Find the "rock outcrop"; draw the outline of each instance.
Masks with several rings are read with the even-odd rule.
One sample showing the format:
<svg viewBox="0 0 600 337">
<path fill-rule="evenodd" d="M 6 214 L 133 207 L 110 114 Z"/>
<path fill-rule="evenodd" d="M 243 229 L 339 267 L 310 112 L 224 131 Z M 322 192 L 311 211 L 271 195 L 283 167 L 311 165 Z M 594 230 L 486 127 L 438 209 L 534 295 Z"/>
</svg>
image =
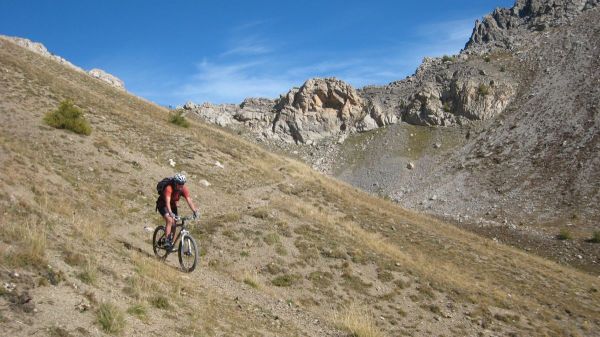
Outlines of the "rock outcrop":
<svg viewBox="0 0 600 337">
<path fill-rule="evenodd" d="M 275 119 L 273 125 L 273 132 L 291 136 L 295 142 L 303 143 L 318 140 L 325 137 L 335 136 L 341 132 L 352 131 L 356 129 L 357 122 L 361 121 L 365 115 L 365 104 L 354 88 L 348 84 L 335 78 L 321 79 L 309 79 L 302 87 L 293 89 L 279 99 L 275 107 Z"/>
<path fill-rule="evenodd" d="M 516 90 L 516 85 L 502 76 L 488 75 L 490 71 L 486 72 L 463 65 L 455 65 L 450 68 L 434 59 L 429 70 L 423 70 L 405 83 L 398 82 L 384 87 L 370 87 L 360 90 L 356 90 L 348 84 L 336 78 L 310 79 L 299 88 L 294 88 L 276 100 L 250 98 L 238 105 L 230 104 L 215 105 L 208 103 L 197 105 L 191 102 L 186 103 L 183 108 L 193 113 L 204 120 L 222 126 L 252 132 L 258 140 L 279 140 L 289 143 L 304 143 L 309 144 L 347 134 L 366 131 L 404 121 L 416 125 L 447 126 L 466 123 L 471 120 L 482 120 L 491 118 L 502 112 L 511 100 Z M 436 65 L 442 67 L 447 76 L 429 76 L 438 71 Z"/>
<path fill-rule="evenodd" d="M 250 98 L 238 105 L 227 104 L 217 105 L 206 103 L 199 105 L 187 103 L 183 108 L 192 112 L 203 119 L 216 124 L 233 128 L 241 128 L 251 132 L 260 140 L 279 140 L 290 143 L 312 143 L 324 138 L 335 136 L 341 133 L 356 131 L 369 110 L 363 100 L 352 86 L 342 81 L 332 78 L 322 79 L 316 78 L 308 80 L 301 88 L 294 88 L 276 100 L 272 100 L 261 98 Z M 376 109 L 371 108 L 373 112 L 376 116 Z"/>
<path fill-rule="evenodd" d="M 380 121 L 376 125 L 381 126 L 394 123 L 399 120 L 416 125 L 445 126 L 461 125 L 470 121 L 490 119 L 500 114 L 511 101 L 516 93 L 517 83 L 510 75 L 476 56 L 462 55 L 458 57 L 426 58 L 414 75 L 404 80 L 391 83 L 383 87 L 372 86 L 363 88 L 360 93 L 376 108 Z"/>
<path fill-rule="evenodd" d="M 96 68 L 89 71 L 88 74 L 91 76 L 107 83 L 110 85 L 119 89 L 125 90 L 124 82 L 115 76 L 104 71 Z"/>
<path fill-rule="evenodd" d="M 88 72 L 77 66 L 65 59 L 48 51 L 46 47 L 42 43 L 34 42 L 25 38 L 15 37 L 0 35 L 0 39 L 5 39 L 17 44 L 18 45 L 26 48 L 38 54 L 51 59 L 59 63 L 79 72 L 86 73 L 91 76 L 107 83 L 114 87 L 124 90 L 125 89 L 124 82 L 118 78 L 100 69 L 93 69 Z"/>
<path fill-rule="evenodd" d="M 484 17 L 482 21 L 477 20 L 471 37 L 464 48 L 472 52 L 485 53 L 492 49 L 497 48 L 513 50 L 521 45 L 525 39 L 526 31 L 542 31 L 550 27 L 554 27 L 571 22 L 582 12 L 598 6 L 599 0 L 518 0 L 511 9 L 496 9 L 490 14 Z"/>
</svg>

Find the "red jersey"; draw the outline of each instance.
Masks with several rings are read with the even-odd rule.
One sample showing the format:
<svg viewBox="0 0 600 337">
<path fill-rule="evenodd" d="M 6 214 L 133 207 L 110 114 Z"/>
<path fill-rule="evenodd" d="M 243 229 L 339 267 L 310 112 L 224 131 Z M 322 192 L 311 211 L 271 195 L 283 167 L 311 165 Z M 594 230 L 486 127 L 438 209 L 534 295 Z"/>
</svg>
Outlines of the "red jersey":
<svg viewBox="0 0 600 337">
<path fill-rule="evenodd" d="M 188 188 L 184 185 L 180 190 L 174 189 L 172 185 L 168 185 L 163 189 L 163 194 L 159 201 L 159 205 L 163 206 L 163 208 L 166 204 L 166 197 L 170 196 L 170 200 L 171 208 L 177 207 L 177 202 L 179 201 L 181 194 L 185 198 L 189 197 L 189 192 Z"/>
</svg>

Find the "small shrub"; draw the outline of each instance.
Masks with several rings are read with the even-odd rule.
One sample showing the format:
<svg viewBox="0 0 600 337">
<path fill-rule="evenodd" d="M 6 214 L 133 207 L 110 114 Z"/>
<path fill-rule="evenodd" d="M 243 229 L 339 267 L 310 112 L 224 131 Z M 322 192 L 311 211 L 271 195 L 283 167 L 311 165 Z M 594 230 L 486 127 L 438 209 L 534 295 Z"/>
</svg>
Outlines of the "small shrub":
<svg viewBox="0 0 600 337">
<path fill-rule="evenodd" d="M 59 284 L 63 281 L 65 280 L 65 276 L 63 272 L 59 270 L 55 271 L 54 269 L 49 266 L 46 270 L 42 275 L 51 285 L 55 286 Z"/>
<path fill-rule="evenodd" d="M 443 111 L 446 112 L 450 112 L 451 110 L 450 104 L 447 102 L 446 101 L 443 105 Z"/>
<path fill-rule="evenodd" d="M 47 265 L 45 254 L 47 245 L 45 228 L 39 228 L 38 226 L 26 225 L 27 226 L 16 227 L 13 234 L 19 236 L 12 243 L 18 244 L 18 249 L 10 250 L 4 254 L 0 255 L 6 264 L 13 267 L 27 267 L 25 266 L 40 268 Z"/>
<path fill-rule="evenodd" d="M 292 285 L 297 281 L 298 277 L 294 275 L 286 274 L 287 275 L 282 275 L 275 278 L 271 281 L 273 285 L 280 287 L 288 287 Z"/>
<path fill-rule="evenodd" d="M 142 320 L 146 320 L 147 318 L 147 311 L 146 307 L 142 304 L 137 303 L 139 304 L 135 304 L 128 308 L 127 312 L 131 315 L 135 316 Z"/>
<path fill-rule="evenodd" d="M 240 240 L 238 236 L 231 230 L 225 230 L 222 232 L 223 236 L 224 236 L 232 240 L 232 241 L 236 241 L 236 242 Z"/>
<path fill-rule="evenodd" d="M 307 279 L 311 281 L 314 287 L 322 289 L 328 288 L 332 283 L 333 276 L 330 272 L 312 271 L 307 277 Z"/>
<path fill-rule="evenodd" d="M 275 250 L 276 253 L 281 256 L 287 256 L 288 253 L 285 247 L 280 243 L 276 245 Z"/>
<path fill-rule="evenodd" d="M 63 253 L 64 260 L 68 265 L 73 266 L 83 266 L 86 261 L 85 257 L 81 254 L 76 252 L 69 251 L 67 251 Z"/>
<path fill-rule="evenodd" d="M 155 307 L 159 309 L 169 309 L 171 306 L 169 302 L 168 298 L 167 298 L 163 296 L 159 295 L 160 296 L 156 296 L 150 299 L 150 303 Z"/>
<path fill-rule="evenodd" d="M 390 282 L 394 280 L 394 277 L 392 273 L 388 271 L 380 271 L 377 276 L 380 281 L 385 282 Z"/>
<path fill-rule="evenodd" d="M 478 92 L 479 96 L 485 96 L 489 94 L 489 88 L 488 86 L 484 84 L 480 84 L 478 88 Z"/>
<path fill-rule="evenodd" d="M 595 231 L 592 236 L 592 237 L 589 241 L 589 242 L 594 243 L 600 243 L 600 231 Z"/>
<path fill-rule="evenodd" d="M 501 66 L 500 68 L 500 72 L 505 72 L 506 71 L 506 67 L 505 66 Z"/>
<path fill-rule="evenodd" d="M 280 240 L 279 236 L 275 233 L 268 233 L 263 239 L 265 242 L 266 243 L 271 246 L 272 245 L 280 242 Z"/>
<path fill-rule="evenodd" d="M 185 117 L 183 114 L 183 112 L 178 112 L 173 114 L 172 114 L 170 118 L 169 117 L 169 122 L 176 125 L 186 128 L 188 128 L 190 124 L 185 118 Z"/>
<path fill-rule="evenodd" d="M 564 228 L 562 229 L 561 229 L 559 233 L 556 237 L 559 240 L 570 240 L 573 238 L 571 233 L 568 229 Z"/>
<path fill-rule="evenodd" d="M 362 292 L 362 293 L 366 292 L 367 288 L 371 287 L 373 285 L 370 283 L 364 282 L 359 276 L 353 275 L 352 275 L 350 271 L 345 271 L 341 276 L 343 280 L 343 286 L 344 286 L 358 292 Z"/>
<path fill-rule="evenodd" d="M 124 329 L 125 325 L 125 321 L 124 316 L 120 309 L 114 305 L 109 303 L 102 303 L 97 311 L 97 321 L 105 332 L 113 334 L 119 333 Z"/>
<path fill-rule="evenodd" d="M 243 280 L 243 282 L 251 287 L 256 289 L 259 288 L 258 282 L 257 282 L 253 276 L 247 275 Z"/>
<path fill-rule="evenodd" d="M 266 219 L 269 217 L 269 213 L 267 209 L 263 208 L 257 208 L 252 211 L 250 215 L 256 218 L 262 219 Z"/>
<path fill-rule="evenodd" d="M 83 116 L 83 112 L 77 107 L 74 104 L 71 100 L 65 100 L 60 103 L 60 105 L 58 109 L 46 114 L 44 118 L 44 122 L 49 125 L 56 128 L 69 130 L 79 134 L 87 135 L 91 134 L 91 127 L 88 121 Z"/>
<path fill-rule="evenodd" d="M 442 62 L 454 62 L 455 58 L 456 57 L 452 56 L 444 55 L 442 58 Z"/>
<path fill-rule="evenodd" d="M 490 57 L 489 56 L 485 56 L 484 59 L 485 62 L 487 63 L 491 61 Z"/>
<path fill-rule="evenodd" d="M 359 337 L 379 337 L 384 335 L 377 327 L 373 314 L 366 309 L 353 304 L 347 307 L 334 314 L 333 320 L 336 326 L 351 333 L 352 336 Z"/>
<path fill-rule="evenodd" d="M 96 283 L 97 279 L 97 270 L 96 266 L 92 263 L 88 262 L 83 266 L 83 270 L 76 276 L 84 283 L 92 285 Z"/>
<path fill-rule="evenodd" d="M 48 333 L 50 337 L 70 337 L 72 336 L 68 331 L 63 328 L 56 326 L 48 329 Z"/>
</svg>

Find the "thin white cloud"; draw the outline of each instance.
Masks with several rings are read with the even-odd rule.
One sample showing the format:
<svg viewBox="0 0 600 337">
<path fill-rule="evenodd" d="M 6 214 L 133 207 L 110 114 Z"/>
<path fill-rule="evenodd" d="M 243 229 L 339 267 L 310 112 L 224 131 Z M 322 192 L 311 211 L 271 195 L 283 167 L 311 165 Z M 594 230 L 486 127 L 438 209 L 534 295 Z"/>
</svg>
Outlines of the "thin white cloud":
<svg viewBox="0 0 600 337">
<path fill-rule="evenodd" d="M 258 61 L 233 64 L 221 64 L 211 63 L 206 60 L 198 64 L 197 73 L 193 76 L 189 80 L 176 90 L 175 96 L 179 97 L 183 100 L 191 100 L 195 102 L 230 103 L 238 103 L 247 97 L 261 97 L 274 98 L 287 91 L 294 84 L 288 79 L 283 77 L 275 76 L 263 71 L 264 63 Z"/>
<path fill-rule="evenodd" d="M 452 20 L 422 25 L 417 28 L 417 34 L 432 41 L 437 41 L 458 42 L 463 44 L 467 42 L 472 32 L 476 18 L 467 18 L 469 19 Z"/>
<path fill-rule="evenodd" d="M 230 56 L 251 56 L 265 54 L 270 53 L 272 49 L 265 40 L 260 38 L 256 36 L 245 36 L 247 37 L 239 38 L 235 39 L 230 42 L 230 48 L 226 51 L 220 54 L 221 57 Z"/>
</svg>

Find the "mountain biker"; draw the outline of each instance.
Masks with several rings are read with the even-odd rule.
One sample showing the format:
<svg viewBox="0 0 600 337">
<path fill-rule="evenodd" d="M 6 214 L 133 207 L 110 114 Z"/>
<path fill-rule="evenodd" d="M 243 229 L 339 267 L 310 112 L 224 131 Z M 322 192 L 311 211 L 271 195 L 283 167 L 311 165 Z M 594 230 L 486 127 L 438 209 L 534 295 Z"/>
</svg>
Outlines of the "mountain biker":
<svg viewBox="0 0 600 337">
<path fill-rule="evenodd" d="M 177 173 L 171 180 L 171 182 L 166 186 L 156 202 L 158 211 L 163 217 L 165 221 L 165 248 L 171 249 L 173 244 L 173 236 L 170 232 L 175 230 L 174 225 L 177 218 L 178 211 L 177 207 L 180 196 L 184 197 L 193 214 L 194 219 L 198 217 L 198 212 L 190 196 L 188 188 L 184 185 L 186 182 L 186 177 L 184 173 Z"/>
</svg>

